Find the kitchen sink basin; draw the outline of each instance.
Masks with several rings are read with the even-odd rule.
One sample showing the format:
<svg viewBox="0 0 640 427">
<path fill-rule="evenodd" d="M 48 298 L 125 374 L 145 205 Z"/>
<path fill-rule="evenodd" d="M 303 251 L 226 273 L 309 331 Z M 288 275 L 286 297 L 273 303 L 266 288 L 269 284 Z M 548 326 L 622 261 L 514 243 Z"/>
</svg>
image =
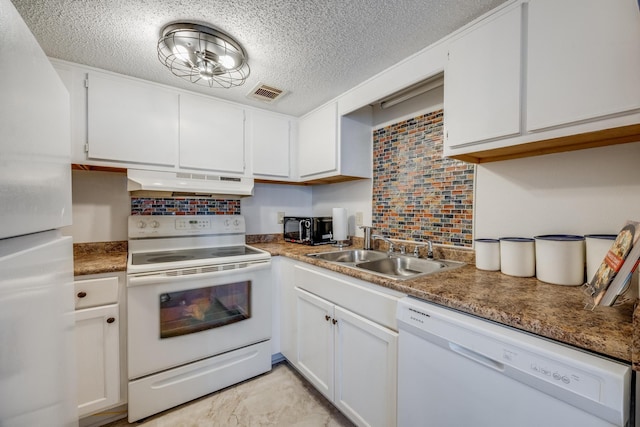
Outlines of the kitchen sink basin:
<svg viewBox="0 0 640 427">
<path fill-rule="evenodd" d="M 440 261 L 431 260 L 406 257 L 390 257 L 383 259 L 360 263 L 356 267 L 389 276 L 397 276 L 401 277 L 414 276 L 418 274 L 438 272 L 447 265 Z"/>
<path fill-rule="evenodd" d="M 309 254 L 308 256 L 332 262 L 345 263 L 355 263 L 385 259 L 389 256 L 385 253 L 371 250 L 357 249 L 355 250 L 350 250 L 327 252 L 313 254 Z"/>
<path fill-rule="evenodd" d="M 390 254 L 383 252 L 371 250 L 355 249 L 353 250 L 344 250 L 311 254 L 307 255 L 308 256 L 355 269 L 397 280 L 404 280 L 448 270 L 460 267 L 466 264 L 460 262 L 445 260 L 437 260 L 417 258 L 406 255 Z"/>
</svg>

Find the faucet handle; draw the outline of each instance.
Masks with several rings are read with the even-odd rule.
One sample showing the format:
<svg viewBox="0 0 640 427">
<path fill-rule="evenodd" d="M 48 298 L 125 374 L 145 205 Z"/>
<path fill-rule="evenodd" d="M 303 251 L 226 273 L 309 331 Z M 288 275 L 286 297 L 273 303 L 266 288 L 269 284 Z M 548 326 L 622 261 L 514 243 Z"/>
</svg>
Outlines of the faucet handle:
<svg viewBox="0 0 640 427">
<path fill-rule="evenodd" d="M 416 243 L 413 250 L 413 256 L 417 258 L 419 258 L 419 249 L 426 246 L 426 244 Z"/>
</svg>

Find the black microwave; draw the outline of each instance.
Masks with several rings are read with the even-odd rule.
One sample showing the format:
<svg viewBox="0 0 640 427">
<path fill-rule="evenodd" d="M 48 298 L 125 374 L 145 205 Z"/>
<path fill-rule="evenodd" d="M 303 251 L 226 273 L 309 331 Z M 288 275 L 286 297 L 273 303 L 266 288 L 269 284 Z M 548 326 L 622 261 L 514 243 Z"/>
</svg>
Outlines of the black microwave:
<svg viewBox="0 0 640 427">
<path fill-rule="evenodd" d="M 284 217 L 284 240 L 288 242 L 300 243 L 310 245 L 317 245 L 334 243 L 332 229 L 332 217 Z"/>
</svg>

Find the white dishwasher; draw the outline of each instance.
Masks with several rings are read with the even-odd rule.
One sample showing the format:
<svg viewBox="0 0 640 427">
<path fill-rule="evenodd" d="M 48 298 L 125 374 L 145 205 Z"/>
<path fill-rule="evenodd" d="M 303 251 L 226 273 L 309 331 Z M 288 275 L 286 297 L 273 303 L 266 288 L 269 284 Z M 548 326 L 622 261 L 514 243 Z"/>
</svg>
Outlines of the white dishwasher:
<svg viewBox="0 0 640 427">
<path fill-rule="evenodd" d="M 400 300 L 397 314 L 399 322 L 398 427 L 435 426 L 520 427 L 631 426 L 630 416 L 632 371 L 629 366 L 522 332 L 413 298 L 407 297 Z"/>
</svg>

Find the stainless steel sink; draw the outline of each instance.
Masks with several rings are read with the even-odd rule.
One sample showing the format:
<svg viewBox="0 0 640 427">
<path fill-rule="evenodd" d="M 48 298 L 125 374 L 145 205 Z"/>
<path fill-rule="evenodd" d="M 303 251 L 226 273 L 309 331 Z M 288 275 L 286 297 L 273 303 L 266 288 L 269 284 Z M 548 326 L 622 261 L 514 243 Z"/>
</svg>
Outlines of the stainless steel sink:
<svg viewBox="0 0 640 427">
<path fill-rule="evenodd" d="M 438 261 L 405 257 L 391 257 L 387 258 L 358 264 L 358 268 L 364 269 L 379 273 L 386 275 L 406 277 L 424 273 L 430 273 L 438 271 L 446 267 L 444 263 Z"/>
<path fill-rule="evenodd" d="M 369 250 L 355 249 L 353 250 L 344 250 L 311 254 L 307 256 L 327 261 L 333 263 L 382 276 L 396 280 L 404 280 L 457 268 L 466 264 L 457 261 L 422 259 L 404 255 L 392 254 L 390 255 L 384 252 Z"/>
<path fill-rule="evenodd" d="M 385 259 L 389 256 L 385 253 L 371 250 L 357 249 L 355 250 L 347 250 L 309 254 L 308 256 L 332 262 L 345 263 L 355 263 Z"/>
</svg>

